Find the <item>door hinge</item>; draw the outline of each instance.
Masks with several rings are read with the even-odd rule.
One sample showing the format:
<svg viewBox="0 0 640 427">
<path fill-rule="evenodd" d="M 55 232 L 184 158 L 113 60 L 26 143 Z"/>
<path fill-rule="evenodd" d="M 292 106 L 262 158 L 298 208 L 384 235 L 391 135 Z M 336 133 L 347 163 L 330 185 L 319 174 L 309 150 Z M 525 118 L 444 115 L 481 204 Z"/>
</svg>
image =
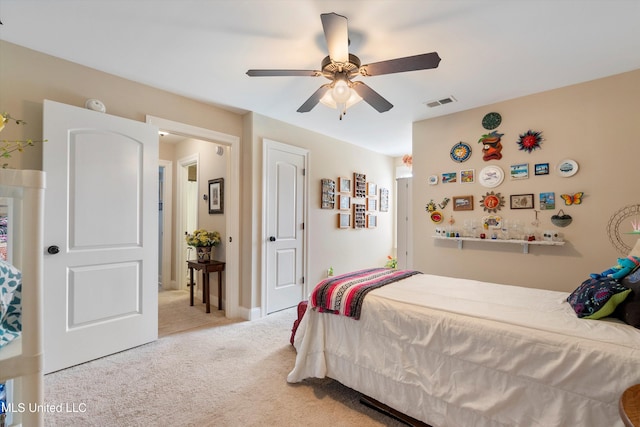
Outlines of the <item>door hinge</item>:
<svg viewBox="0 0 640 427">
<path fill-rule="evenodd" d="M 305 176 L 306 176 L 306 170 L 304 167 L 302 170 L 302 175 Z"/>
<path fill-rule="evenodd" d="M 301 229 L 304 230 L 305 228 L 305 223 L 302 223 L 301 225 Z"/>
<path fill-rule="evenodd" d="M 304 284 L 305 280 L 304 275 L 301 279 L 301 283 Z"/>
</svg>

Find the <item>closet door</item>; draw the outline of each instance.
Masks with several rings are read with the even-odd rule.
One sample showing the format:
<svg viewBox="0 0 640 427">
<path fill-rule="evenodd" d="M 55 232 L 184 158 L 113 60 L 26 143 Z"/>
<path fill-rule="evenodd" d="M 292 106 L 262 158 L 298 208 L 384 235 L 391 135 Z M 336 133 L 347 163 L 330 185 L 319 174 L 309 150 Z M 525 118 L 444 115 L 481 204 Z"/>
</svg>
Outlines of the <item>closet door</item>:
<svg viewBox="0 0 640 427">
<path fill-rule="evenodd" d="M 157 339 L 157 292 L 158 226 L 157 208 L 158 180 L 158 130 L 152 125 L 45 100 L 43 134 L 48 141 L 43 144 L 43 165 L 47 178 L 45 197 L 44 264 L 44 370 L 48 373 L 140 345 Z"/>
<path fill-rule="evenodd" d="M 397 257 L 399 269 L 408 269 L 413 268 L 413 247 L 411 214 L 412 206 L 411 202 L 412 184 L 412 178 L 400 178 L 396 179 L 397 209 Z"/>
</svg>

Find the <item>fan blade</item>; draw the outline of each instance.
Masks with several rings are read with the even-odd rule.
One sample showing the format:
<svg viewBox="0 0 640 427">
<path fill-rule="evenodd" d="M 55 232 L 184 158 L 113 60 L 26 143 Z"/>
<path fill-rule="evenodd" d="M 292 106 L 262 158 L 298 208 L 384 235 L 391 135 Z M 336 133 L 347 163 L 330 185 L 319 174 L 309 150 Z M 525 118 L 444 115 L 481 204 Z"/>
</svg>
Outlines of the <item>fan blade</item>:
<svg viewBox="0 0 640 427">
<path fill-rule="evenodd" d="M 352 83 L 352 87 L 358 95 L 380 113 L 385 112 L 393 108 L 393 105 L 367 85 L 361 82 L 357 81 Z"/>
<path fill-rule="evenodd" d="M 296 111 L 302 113 L 311 111 L 319 102 L 324 95 L 330 88 L 330 84 L 326 84 L 321 86 L 318 90 L 316 90 L 312 96 L 305 101 Z"/>
<path fill-rule="evenodd" d="M 441 60 L 437 52 L 432 52 L 430 53 L 394 59 L 370 64 L 362 65 L 359 70 L 361 75 L 366 76 L 372 76 L 388 74 L 411 71 L 427 69 L 437 68 Z"/>
<path fill-rule="evenodd" d="M 347 18 L 335 13 L 329 13 L 325 14 L 321 14 L 321 19 L 326 40 L 330 59 L 334 62 L 339 63 L 348 63 L 349 58 L 348 49 L 349 42 L 348 35 Z"/>
<path fill-rule="evenodd" d="M 256 76 L 260 77 L 267 76 L 306 76 L 315 77 L 322 76 L 322 72 L 315 70 L 273 70 L 255 69 L 251 69 L 246 72 L 246 74 L 253 77 Z"/>
</svg>

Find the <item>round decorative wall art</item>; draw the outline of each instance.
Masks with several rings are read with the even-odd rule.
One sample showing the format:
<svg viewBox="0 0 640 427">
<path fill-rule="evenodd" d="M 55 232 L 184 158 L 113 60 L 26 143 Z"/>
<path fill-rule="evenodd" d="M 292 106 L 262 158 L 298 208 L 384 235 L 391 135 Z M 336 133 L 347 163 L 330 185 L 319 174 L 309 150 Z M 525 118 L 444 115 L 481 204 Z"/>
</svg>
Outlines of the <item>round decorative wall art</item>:
<svg viewBox="0 0 640 427">
<path fill-rule="evenodd" d="M 558 163 L 556 167 L 556 171 L 560 177 L 568 177 L 572 176 L 576 174 L 579 168 L 577 163 L 573 160 L 569 159 L 565 159 Z"/>
<path fill-rule="evenodd" d="M 452 159 L 457 162 L 463 162 L 469 159 L 472 152 L 471 148 L 469 144 L 463 142 L 459 142 L 452 147 L 450 154 Z"/>
<path fill-rule="evenodd" d="M 439 223 L 442 222 L 443 218 L 443 216 L 440 212 L 436 211 L 433 211 L 430 215 L 431 220 L 435 223 Z"/>
<path fill-rule="evenodd" d="M 492 166 L 487 166 L 481 170 L 479 174 L 478 179 L 481 185 L 485 187 L 492 188 L 496 187 L 501 184 L 504 178 L 504 172 L 499 166 L 491 165 Z"/>
<path fill-rule="evenodd" d="M 620 254 L 627 256 L 637 241 L 640 233 L 640 224 L 638 219 L 640 218 L 640 204 L 626 206 L 615 212 L 611 217 L 607 225 L 607 231 L 609 239 L 612 244 Z"/>
<path fill-rule="evenodd" d="M 502 119 L 500 114 L 496 112 L 490 112 L 484 116 L 482 120 L 482 127 L 488 130 L 492 130 L 498 127 L 501 123 Z"/>
<path fill-rule="evenodd" d="M 492 191 L 486 194 L 482 199 L 480 203 L 484 210 L 490 213 L 492 212 L 494 213 L 501 209 L 505 205 L 504 197 L 499 193 L 495 193 Z"/>
<path fill-rule="evenodd" d="M 543 140 L 542 136 L 542 132 L 528 130 L 528 131 L 520 135 L 517 144 L 519 145 L 519 149 L 530 153 L 536 149 L 541 148 L 540 144 Z"/>
</svg>

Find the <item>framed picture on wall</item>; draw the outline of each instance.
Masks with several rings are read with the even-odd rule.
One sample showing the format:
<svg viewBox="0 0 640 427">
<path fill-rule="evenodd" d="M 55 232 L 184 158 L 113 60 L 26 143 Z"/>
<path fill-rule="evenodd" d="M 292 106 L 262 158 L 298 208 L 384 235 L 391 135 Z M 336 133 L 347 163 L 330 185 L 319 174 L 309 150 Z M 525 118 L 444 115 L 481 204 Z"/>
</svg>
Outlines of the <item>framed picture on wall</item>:
<svg viewBox="0 0 640 427">
<path fill-rule="evenodd" d="M 510 209 L 534 209 L 534 194 L 519 194 L 515 195 L 510 195 Z"/>
<path fill-rule="evenodd" d="M 376 228 L 377 226 L 377 216 L 375 215 L 367 215 L 367 228 Z"/>
<path fill-rule="evenodd" d="M 375 183 L 369 182 L 367 184 L 367 196 L 372 197 L 376 197 L 377 195 L 377 186 Z"/>
<path fill-rule="evenodd" d="M 339 213 L 338 216 L 338 227 L 341 228 L 349 228 L 351 225 L 351 215 L 348 213 Z"/>
<path fill-rule="evenodd" d="M 528 163 L 522 163 L 520 164 L 511 165 L 510 168 L 510 175 L 511 179 L 525 179 L 529 177 L 529 168 Z"/>
<path fill-rule="evenodd" d="M 468 195 L 466 196 L 453 196 L 453 211 L 462 211 L 473 210 L 473 195 Z"/>
<path fill-rule="evenodd" d="M 366 210 L 369 211 L 376 211 L 377 209 L 377 199 L 372 198 L 368 197 L 366 200 Z"/>
<path fill-rule="evenodd" d="M 208 181 L 208 194 L 209 210 L 209 214 L 224 214 L 224 178 L 216 178 Z"/>
<path fill-rule="evenodd" d="M 460 182 L 463 183 L 474 183 L 475 181 L 475 170 L 473 169 L 468 169 L 466 170 L 461 170 L 460 173 Z"/>
<path fill-rule="evenodd" d="M 549 163 L 537 163 L 539 164 L 535 164 L 534 170 L 535 175 L 548 175 L 549 173 Z"/>
<path fill-rule="evenodd" d="M 351 191 L 351 179 L 343 177 L 339 177 L 338 179 L 339 187 L 339 192 L 343 192 L 350 193 Z"/>
<path fill-rule="evenodd" d="M 386 188 L 380 188 L 380 211 L 383 212 L 388 212 L 389 208 L 389 190 Z"/>
<path fill-rule="evenodd" d="M 339 197 L 339 209 L 342 210 L 350 210 L 351 206 L 351 197 L 348 195 L 340 194 Z"/>
<path fill-rule="evenodd" d="M 321 179 L 321 209 L 333 209 L 335 205 L 335 181 L 328 179 Z"/>
</svg>

